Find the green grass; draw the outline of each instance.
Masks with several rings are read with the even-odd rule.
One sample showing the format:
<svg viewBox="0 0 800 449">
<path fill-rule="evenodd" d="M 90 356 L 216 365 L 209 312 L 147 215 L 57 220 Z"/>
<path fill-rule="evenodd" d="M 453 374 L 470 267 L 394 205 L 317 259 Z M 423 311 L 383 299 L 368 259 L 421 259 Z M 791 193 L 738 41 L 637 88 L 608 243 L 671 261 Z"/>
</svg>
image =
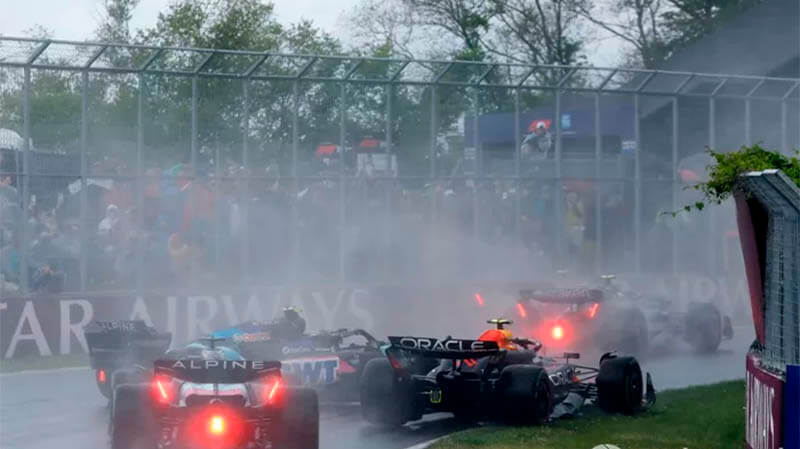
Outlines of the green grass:
<svg viewBox="0 0 800 449">
<path fill-rule="evenodd" d="M 435 444 L 431 449 L 463 449 L 467 448 L 508 449 L 591 449 L 600 444 L 613 444 L 623 449 L 727 449 L 743 447 L 745 418 L 744 413 L 745 386 L 743 381 L 732 381 L 712 385 L 667 391 L 659 394 L 657 402 L 652 408 L 635 416 L 607 415 L 593 407 L 585 409 L 584 416 L 539 427 L 511 427 L 489 426 L 459 432 Z"/>
<path fill-rule="evenodd" d="M 44 370 L 68 367 L 76 367 L 89 366 L 88 354 L 72 354 L 70 355 L 56 355 L 48 357 L 24 357 L 16 359 L 0 359 L 0 373 L 7 373 L 31 370 Z"/>
</svg>

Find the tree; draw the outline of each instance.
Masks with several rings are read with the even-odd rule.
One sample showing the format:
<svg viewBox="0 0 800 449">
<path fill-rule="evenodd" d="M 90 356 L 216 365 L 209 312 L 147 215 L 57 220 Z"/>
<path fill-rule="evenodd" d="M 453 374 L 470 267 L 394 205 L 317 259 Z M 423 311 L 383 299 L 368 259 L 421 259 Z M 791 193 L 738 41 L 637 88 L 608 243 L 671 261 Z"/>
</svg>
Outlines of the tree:
<svg viewBox="0 0 800 449">
<path fill-rule="evenodd" d="M 746 9 L 761 2 L 763 0 L 666 0 L 671 8 L 663 13 L 664 28 L 670 33 L 672 48 L 679 48 L 713 31 L 719 24 L 740 13 Z"/>
<path fill-rule="evenodd" d="M 664 0 L 611 0 L 611 3 L 597 4 L 576 4 L 576 12 L 595 25 L 629 45 L 629 56 L 631 60 L 631 65 L 639 65 L 649 69 L 656 68 L 670 55 L 670 45 L 668 33 L 663 24 Z M 601 11 L 610 9 L 619 13 L 612 19 L 605 19 Z"/>
<path fill-rule="evenodd" d="M 98 40 L 103 42 L 126 43 L 131 42 L 130 23 L 133 13 L 141 0 L 106 0 L 104 3 L 104 16 L 95 33 Z"/>
<path fill-rule="evenodd" d="M 412 23 L 439 29 L 448 33 L 459 40 L 461 46 L 452 56 L 456 59 L 465 60 L 480 61 L 485 58 L 485 49 L 482 44 L 482 37 L 488 32 L 491 15 L 491 0 L 403 0 L 404 4 L 413 12 Z"/>
<path fill-rule="evenodd" d="M 577 11 L 588 6 L 590 0 L 492 0 L 494 8 L 493 16 L 500 24 L 496 29 L 494 40 L 501 44 L 492 46 L 492 52 L 514 62 L 534 64 L 573 65 L 584 60 L 581 17 Z"/>
</svg>

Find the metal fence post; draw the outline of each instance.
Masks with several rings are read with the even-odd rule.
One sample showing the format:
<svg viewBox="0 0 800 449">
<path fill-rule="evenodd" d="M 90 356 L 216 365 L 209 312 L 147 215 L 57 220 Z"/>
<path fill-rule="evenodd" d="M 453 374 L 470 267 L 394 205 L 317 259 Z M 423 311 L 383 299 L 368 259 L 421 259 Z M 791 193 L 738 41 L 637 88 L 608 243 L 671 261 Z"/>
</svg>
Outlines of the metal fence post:
<svg viewBox="0 0 800 449">
<path fill-rule="evenodd" d="M 478 123 L 480 111 L 479 104 L 478 88 L 476 87 L 473 91 L 471 96 L 472 100 L 473 118 L 472 124 L 473 130 L 473 136 L 475 148 L 476 167 L 473 194 L 473 208 L 472 219 L 473 235 L 472 250 L 475 251 L 477 246 L 477 242 L 480 237 L 480 200 L 479 200 L 481 192 L 480 186 L 481 182 L 480 180 L 484 175 L 483 156 L 482 147 L 479 134 L 479 128 Z M 477 258 L 473 257 L 473 261 L 477 261 Z"/>
<path fill-rule="evenodd" d="M 595 227 L 594 232 L 595 236 L 594 259 L 594 272 L 598 274 L 602 265 L 602 246 L 603 242 L 602 237 L 602 196 L 601 194 L 603 183 L 600 179 L 602 175 L 600 165 L 602 154 L 602 136 L 600 112 L 600 92 L 594 93 L 594 120 L 595 142 L 594 167 L 595 184 L 594 195 L 594 215 Z"/>
<path fill-rule="evenodd" d="M 514 175 L 516 184 L 515 207 L 515 229 L 516 241 L 521 243 L 524 246 L 522 239 L 521 218 L 521 196 L 523 189 L 521 177 L 521 149 L 520 104 L 520 88 L 514 89 L 514 142 L 515 146 L 514 153 Z"/>
<path fill-rule="evenodd" d="M 705 212 L 706 219 L 707 247 L 708 258 L 706 266 L 713 272 L 715 272 L 714 267 L 716 248 L 714 236 L 714 219 L 713 208 L 709 208 Z M 709 100 L 709 146 L 712 150 L 716 150 L 716 102 L 713 95 Z"/>
<path fill-rule="evenodd" d="M 679 207 L 679 186 L 680 188 L 678 173 L 679 143 L 679 101 L 678 97 L 673 97 L 672 102 L 672 195 L 672 210 L 677 211 Z M 678 249 L 677 222 L 673 220 L 673 225 L 671 229 L 671 239 L 672 251 L 671 264 L 673 274 L 678 273 Z"/>
<path fill-rule="evenodd" d="M 81 224 L 79 274 L 80 272 L 80 291 L 85 293 L 87 285 L 87 271 L 88 227 L 87 207 L 88 203 L 87 194 L 87 181 L 88 121 L 88 90 L 89 86 L 88 75 L 88 71 L 84 70 L 81 74 L 81 120 L 80 143 L 80 171 L 81 181 L 80 204 L 80 220 Z"/>
<path fill-rule="evenodd" d="M 343 236 L 346 225 L 345 205 L 344 166 L 344 149 L 346 141 L 346 104 L 347 84 L 343 80 L 340 84 L 340 95 L 339 99 L 340 117 L 339 153 L 338 172 L 338 195 L 337 199 L 338 203 L 338 236 L 337 263 L 338 271 L 337 278 L 340 283 L 344 283 L 346 278 L 345 271 L 345 263 L 344 240 Z"/>
<path fill-rule="evenodd" d="M 138 79 L 137 106 L 137 132 L 136 155 L 137 190 L 136 195 L 137 208 L 136 219 L 138 229 L 143 235 L 144 227 L 144 183 L 149 180 L 143 178 L 143 156 L 144 138 L 143 105 L 146 86 L 145 75 L 139 72 Z M 136 254 L 136 290 L 137 296 L 140 295 L 143 288 L 143 263 L 144 259 L 143 248 L 144 244 L 136 245 L 135 256 Z"/>
<path fill-rule="evenodd" d="M 787 129 L 787 104 L 784 99 L 781 103 L 781 151 L 785 154 L 789 154 L 790 150 L 788 142 Z"/>
<path fill-rule="evenodd" d="M 641 216 L 642 212 L 641 207 L 642 182 L 641 175 L 641 153 L 640 116 L 640 96 L 638 93 L 634 95 L 634 128 L 635 142 L 634 165 L 634 261 L 635 273 L 641 273 Z"/>
<path fill-rule="evenodd" d="M 250 193 L 250 187 L 249 185 L 251 176 L 249 158 L 250 106 L 250 98 L 249 90 L 250 82 L 249 78 L 245 78 L 242 82 L 243 93 L 242 128 L 243 137 L 242 148 L 242 166 L 245 177 L 242 184 L 239 212 L 240 216 L 241 249 L 240 253 L 241 279 L 243 289 L 245 290 L 249 287 L 250 271 L 250 229 L 249 225 Z"/>
<path fill-rule="evenodd" d="M 30 97 L 31 71 L 30 66 L 25 66 L 24 71 L 23 100 L 23 147 L 24 151 L 23 155 L 22 186 L 22 223 L 20 223 L 21 237 L 20 286 L 23 295 L 27 295 L 30 291 L 28 267 L 29 267 L 29 242 L 30 238 L 28 228 L 30 193 L 29 183 L 30 179 L 30 159 L 29 154 L 31 150 Z"/>
<path fill-rule="evenodd" d="M 745 101 L 744 119 L 745 123 L 744 132 L 745 134 L 744 139 L 747 146 L 752 146 L 751 125 L 751 101 L 749 97 Z"/>
<path fill-rule="evenodd" d="M 291 178 L 292 182 L 291 195 L 291 222 L 292 226 L 291 241 L 291 253 L 290 276 L 291 282 L 294 287 L 297 284 L 298 278 L 299 237 L 298 230 L 299 219 L 298 212 L 297 196 L 298 192 L 298 172 L 297 168 L 299 137 L 298 122 L 299 124 L 299 81 L 294 79 L 293 84 L 292 138 L 292 151 Z"/>
<path fill-rule="evenodd" d="M 385 188 L 385 202 L 384 225 L 383 231 L 387 254 L 383 259 L 383 271 L 382 278 L 389 280 L 391 276 L 389 262 L 389 256 L 392 250 L 392 243 L 394 239 L 391 216 L 393 201 L 392 193 L 397 182 L 396 179 L 388 179 Z M 385 137 L 386 145 L 385 150 L 387 159 L 387 163 L 391 174 L 395 173 L 392 169 L 393 127 L 393 106 L 394 84 L 390 83 L 385 85 L 386 93 L 386 120 Z"/>
<path fill-rule="evenodd" d="M 563 268 L 564 260 L 564 240 L 563 233 L 566 223 L 564 211 L 564 204 L 562 170 L 562 150 L 561 109 L 561 98 L 562 94 L 560 86 L 556 91 L 555 115 L 554 119 L 556 130 L 555 155 L 555 171 L 554 194 L 556 217 L 555 241 L 556 251 L 555 264 L 558 269 Z"/>
</svg>

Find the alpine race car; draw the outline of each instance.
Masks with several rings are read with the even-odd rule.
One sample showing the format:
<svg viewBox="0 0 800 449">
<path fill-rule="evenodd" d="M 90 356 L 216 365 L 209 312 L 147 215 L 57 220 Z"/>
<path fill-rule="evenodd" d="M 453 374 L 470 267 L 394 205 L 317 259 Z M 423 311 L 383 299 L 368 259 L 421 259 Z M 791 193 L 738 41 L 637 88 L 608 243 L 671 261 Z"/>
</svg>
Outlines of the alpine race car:
<svg viewBox="0 0 800 449">
<path fill-rule="evenodd" d="M 229 339 L 245 357 L 253 359 L 281 360 L 284 377 L 290 385 L 300 385 L 314 388 L 323 399 L 330 401 L 357 401 L 359 393 L 359 381 L 366 363 L 375 358 L 383 357 L 382 346 L 386 345 L 362 329 L 342 329 L 308 334 L 296 331 L 301 327 L 296 327 L 288 334 L 283 331 L 287 328 L 279 322 L 265 323 L 252 321 L 237 325 L 231 328 L 214 332 L 211 336 Z"/>
<path fill-rule="evenodd" d="M 602 352 L 616 350 L 631 354 L 643 355 L 658 344 L 672 346 L 676 338 L 685 341 L 697 352 L 708 353 L 716 351 L 722 341 L 732 339 L 733 333 L 730 317 L 723 315 L 713 303 L 703 302 L 690 303 L 683 311 L 666 298 L 629 291 L 623 291 L 613 283 L 614 275 L 602 276 L 604 281 L 602 285 L 592 288 L 542 288 L 522 290 L 514 311 L 523 333 L 545 342 L 550 349 L 577 348 Z"/>
<path fill-rule="evenodd" d="M 450 412 L 460 419 L 471 421 L 486 419 L 525 424 L 541 424 L 551 418 L 572 414 L 587 401 L 594 402 L 608 412 L 634 413 L 646 403 L 655 401 L 655 393 L 649 373 L 644 383 L 641 369 L 635 358 L 606 354 L 600 360 L 599 369 L 571 363 L 580 356 L 575 353 L 566 353 L 558 358 L 541 356 L 542 343 L 530 339 L 514 338 L 506 326 L 513 323 L 503 319 L 489 320 L 496 328 L 485 331 L 477 340 L 443 339 L 402 336 L 389 337 L 390 345 L 386 350 L 387 357 L 370 361 L 365 368 L 362 380 L 361 397 L 362 414 L 369 423 L 385 426 L 396 426 L 419 419 L 427 413 Z M 439 360 L 438 366 L 427 373 L 415 373 L 413 367 L 416 358 L 431 358 Z"/>
<path fill-rule="evenodd" d="M 135 379 L 131 378 L 114 386 L 109 431 L 112 449 L 189 449 L 257 449 L 269 448 L 302 449 L 319 449 L 319 412 L 316 391 L 309 389 L 287 387 L 282 379 L 280 362 L 245 360 L 237 356 L 235 351 L 218 345 L 226 340 L 210 338 L 201 341 L 206 345 L 200 354 L 189 349 L 173 352 L 171 357 L 155 361 L 151 375 L 140 373 Z"/>
<path fill-rule="evenodd" d="M 289 385 L 312 387 L 326 400 L 339 401 L 358 400 L 359 380 L 366 362 L 376 357 L 382 357 L 381 348 L 383 344 L 367 332 L 359 329 L 342 329 L 334 331 L 323 331 L 311 335 L 305 334 L 305 324 L 293 308 L 286 308 L 283 317 L 269 323 L 251 321 L 211 333 L 211 337 L 226 340 L 223 350 L 234 352 L 243 358 L 251 360 L 281 360 L 284 379 Z M 126 378 L 141 372 L 146 372 L 155 360 L 166 354 L 171 342 L 171 334 L 158 332 L 141 321 L 117 321 L 113 322 L 94 322 L 85 328 L 91 363 L 100 392 L 110 399 L 117 378 Z M 192 342 L 185 348 L 200 353 L 206 348 L 203 342 Z"/>
</svg>

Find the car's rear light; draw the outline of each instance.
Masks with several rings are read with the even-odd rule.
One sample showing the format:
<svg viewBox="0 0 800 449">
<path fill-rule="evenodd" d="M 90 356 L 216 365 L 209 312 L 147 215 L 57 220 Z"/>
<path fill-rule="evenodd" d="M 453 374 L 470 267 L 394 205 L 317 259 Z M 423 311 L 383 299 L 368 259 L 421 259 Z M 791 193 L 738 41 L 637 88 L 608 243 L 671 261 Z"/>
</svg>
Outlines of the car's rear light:
<svg viewBox="0 0 800 449">
<path fill-rule="evenodd" d="M 152 393 L 158 403 L 165 404 L 171 404 L 174 396 L 174 383 L 170 377 L 162 375 L 157 375 L 152 382 Z"/>
<path fill-rule="evenodd" d="M 107 379 L 107 375 L 105 371 L 101 369 L 97 371 L 97 378 L 98 382 L 102 384 L 106 383 Z"/>
<path fill-rule="evenodd" d="M 280 378 L 276 378 L 273 383 L 269 385 L 267 392 L 267 397 L 266 399 L 268 404 L 272 404 L 276 403 L 279 398 L 280 394 L 280 390 L 282 389 L 282 382 Z"/>
<path fill-rule="evenodd" d="M 210 434 L 217 436 L 224 434 L 226 429 L 226 424 L 225 420 L 222 416 L 218 415 L 213 415 L 209 421 L 208 430 Z"/>
<path fill-rule="evenodd" d="M 474 297 L 478 305 L 478 306 L 483 307 L 484 305 L 484 301 L 480 293 L 475 293 Z"/>
<path fill-rule="evenodd" d="M 552 329 L 551 333 L 552 337 L 556 340 L 560 340 L 564 338 L 564 330 L 562 326 L 560 325 L 555 325 Z"/>
<path fill-rule="evenodd" d="M 523 304 L 521 303 L 517 303 L 517 311 L 520 317 L 523 318 L 527 318 L 527 312 Z"/>
<path fill-rule="evenodd" d="M 596 315 L 599 307 L 599 303 L 594 303 L 586 309 L 586 315 L 591 319 L 595 318 Z"/>
</svg>

